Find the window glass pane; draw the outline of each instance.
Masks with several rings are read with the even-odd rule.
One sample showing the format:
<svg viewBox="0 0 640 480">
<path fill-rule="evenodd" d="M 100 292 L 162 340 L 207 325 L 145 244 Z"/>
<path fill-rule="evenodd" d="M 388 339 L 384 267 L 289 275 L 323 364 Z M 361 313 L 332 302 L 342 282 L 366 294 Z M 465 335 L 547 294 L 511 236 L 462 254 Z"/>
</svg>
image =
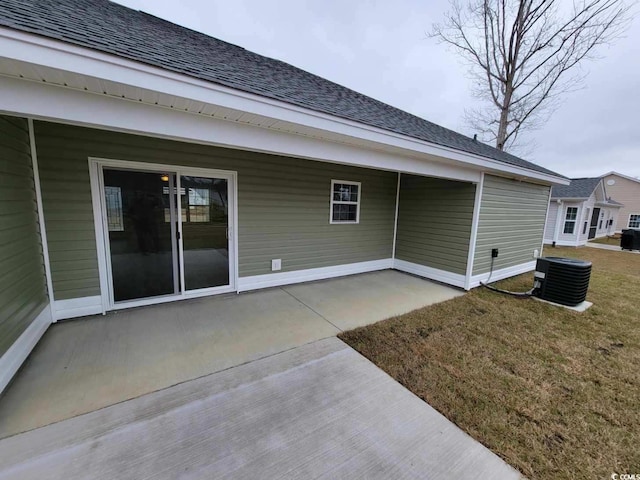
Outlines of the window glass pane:
<svg viewBox="0 0 640 480">
<path fill-rule="evenodd" d="M 567 210 L 566 216 L 566 220 L 576 220 L 577 216 L 577 207 L 568 207 Z"/>
<path fill-rule="evenodd" d="M 568 234 L 573 234 L 574 232 L 575 221 L 566 221 L 564 225 L 564 228 L 563 233 Z"/>
<path fill-rule="evenodd" d="M 334 204 L 333 207 L 332 217 L 333 221 L 354 222 L 357 220 L 357 205 L 345 204 Z"/>
<path fill-rule="evenodd" d="M 632 214 L 631 216 L 630 214 L 629 227 L 630 228 L 640 228 L 640 215 Z"/>
</svg>

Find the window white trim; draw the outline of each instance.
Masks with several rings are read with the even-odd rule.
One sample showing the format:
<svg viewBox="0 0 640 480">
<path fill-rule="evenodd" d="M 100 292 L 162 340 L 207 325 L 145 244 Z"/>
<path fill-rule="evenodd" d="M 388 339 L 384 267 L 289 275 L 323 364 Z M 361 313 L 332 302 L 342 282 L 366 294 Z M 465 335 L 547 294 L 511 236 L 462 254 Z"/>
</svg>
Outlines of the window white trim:
<svg viewBox="0 0 640 480">
<path fill-rule="evenodd" d="M 627 228 L 635 229 L 639 229 L 640 227 L 640 213 L 631 213 L 629 216 L 627 224 Z M 632 222 L 631 217 L 635 217 L 633 216 L 638 217 L 637 222 L 638 223 L 636 227 L 632 226 L 631 225 Z"/>
<path fill-rule="evenodd" d="M 361 182 L 343 180 L 339 180 L 331 179 L 330 201 L 329 224 L 358 224 L 360 219 L 360 207 L 362 195 L 362 191 Z M 356 202 L 348 201 L 338 201 L 334 200 L 334 184 L 343 184 L 356 186 L 358 187 L 357 200 Z M 333 212 L 335 204 L 352 205 L 356 205 L 356 221 L 351 221 L 333 220 Z"/>
<path fill-rule="evenodd" d="M 579 207 L 575 206 L 567 206 L 565 210 L 564 220 L 562 233 L 566 235 L 574 235 L 576 231 L 576 224 L 579 217 Z M 568 218 L 569 213 L 570 209 L 575 209 L 575 218 L 571 219 Z M 572 223 L 572 228 L 571 232 L 567 232 L 566 229 L 568 223 Z"/>
</svg>

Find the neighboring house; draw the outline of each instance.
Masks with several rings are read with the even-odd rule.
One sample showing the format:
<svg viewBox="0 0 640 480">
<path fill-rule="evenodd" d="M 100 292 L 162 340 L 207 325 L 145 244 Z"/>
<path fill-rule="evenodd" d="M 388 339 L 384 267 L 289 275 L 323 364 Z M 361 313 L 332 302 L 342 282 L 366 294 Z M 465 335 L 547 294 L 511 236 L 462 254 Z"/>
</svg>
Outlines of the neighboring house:
<svg viewBox="0 0 640 480">
<path fill-rule="evenodd" d="M 52 321 L 137 306 L 214 294 L 243 291 L 389 268 L 393 268 L 469 290 L 487 279 L 493 264 L 493 281 L 532 270 L 541 248 L 551 185 L 569 184 L 567 178 L 292 66 L 105 0 L 61 0 L 54 2 L 3 0 L 0 4 L 0 246 L 0 382 L 1 388 Z M 490 252 L 500 249 L 494 265 Z"/>
<path fill-rule="evenodd" d="M 617 226 L 615 231 L 620 232 L 624 229 L 640 229 L 640 179 L 627 176 L 615 172 L 611 172 L 602 176 L 607 192 L 615 199 L 623 204 L 620 210 Z"/>
<path fill-rule="evenodd" d="M 563 246 L 576 246 L 585 245 L 589 239 L 597 238 L 609 235 L 615 232 L 618 213 L 622 206 L 619 202 L 610 198 L 601 178 L 581 178 L 572 180 L 569 185 L 554 186 L 552 190 L 544 237 L 544 243 Z"/>
</svg>

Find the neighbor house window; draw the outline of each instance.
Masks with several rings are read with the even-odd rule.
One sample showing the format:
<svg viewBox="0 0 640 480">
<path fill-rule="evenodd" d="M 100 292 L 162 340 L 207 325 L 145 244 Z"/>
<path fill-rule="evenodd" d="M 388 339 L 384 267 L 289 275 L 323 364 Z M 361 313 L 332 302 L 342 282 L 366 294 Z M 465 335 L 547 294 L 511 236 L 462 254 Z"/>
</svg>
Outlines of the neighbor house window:
<svg viewBox="0 0 640 480">
<path fill-rule="evenodd" d="M 568 207 L 566 213 L 563 234 L 573 234 L 575 230 L 575 227 L 577 219 L 578 207 Z"/>
<path fill-rule="evenodd" d="M 634 229 L 640 229 L 640 214 L 631 214 L 629 218 L 628 227 Z"/>
<path fill-rule="evenodd" d="M 105 186 L 105 199 L 107 218 L 108 231 L 124 231 L 124 227 L 122 203 L 121 188 L 113 186 Z"/>
<path fill-rule="evenodd" d="M 361 191 L 361 183 L 355 182 L 332 180 L 331 185 L 331 200 L 330 223 L 359 223 L 359 215 Z"/>
</svg>

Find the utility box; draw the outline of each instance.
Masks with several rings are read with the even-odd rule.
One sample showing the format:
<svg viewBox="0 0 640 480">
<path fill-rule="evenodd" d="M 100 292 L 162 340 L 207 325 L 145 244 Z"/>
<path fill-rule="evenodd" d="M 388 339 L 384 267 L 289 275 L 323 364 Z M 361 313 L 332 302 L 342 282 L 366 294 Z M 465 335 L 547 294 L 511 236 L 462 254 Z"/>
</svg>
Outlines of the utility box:
<svg viewBox="0 0 640 480">
<path fill-rule="evenodd" d="M 622 250 L 640 250 L 640 230 L 630 229 L 622 231 L 621 242 L 620 246 Z"/>
<path fill-rule="evenodd" d="M 552 257 L 538 258 L 534 275 L 536 284 L 533 294 L 541 299 L 567 306 L 576 306 L 585 301 L 589 285 L 592 266 L 591 262 L 572 258 Z"/>
</svg>

